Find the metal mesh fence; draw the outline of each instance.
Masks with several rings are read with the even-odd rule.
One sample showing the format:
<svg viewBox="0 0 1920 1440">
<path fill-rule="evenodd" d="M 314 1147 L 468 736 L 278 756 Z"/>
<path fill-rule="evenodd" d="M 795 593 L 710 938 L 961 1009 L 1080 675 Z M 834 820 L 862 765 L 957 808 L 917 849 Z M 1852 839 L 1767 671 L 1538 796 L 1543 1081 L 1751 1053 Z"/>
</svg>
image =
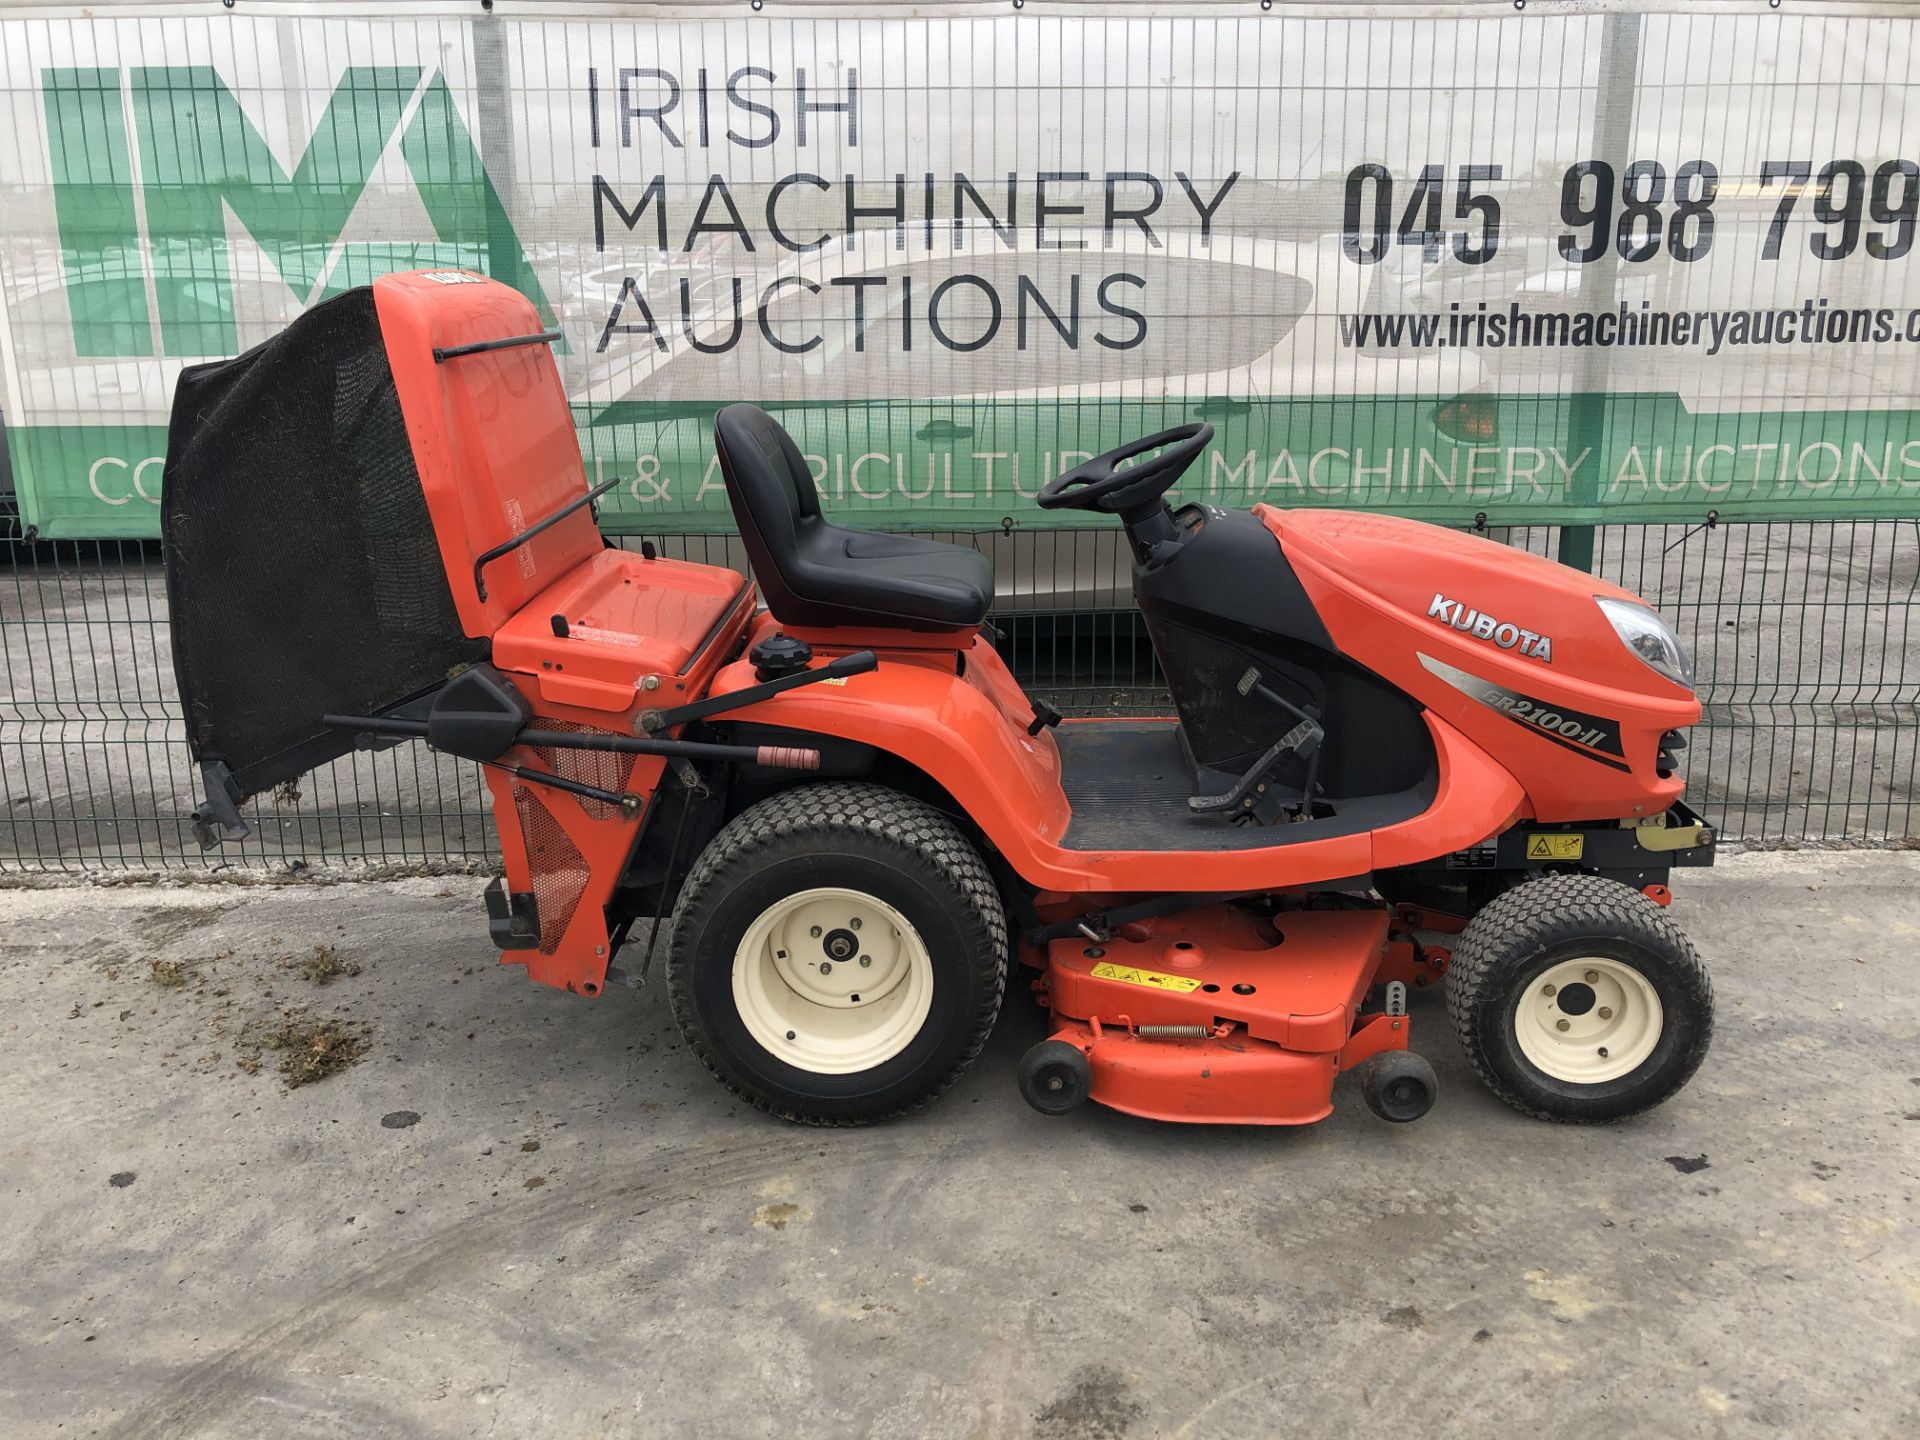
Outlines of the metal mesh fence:
<svg viewBox="0 0 1920 1440">
<path fill-rule="evenodd" d="M 438 867 L 486 863 L 494 851 L 486 798 L 475 768 L 412 745 L 342 760 L 249 807 L 255 835 L 202 857 L 184 819 L 196 796 L 176 705 L 161 562 L 150 541 L 27 542 L 11 519 L 0 546 L 0 872 L 363 865 Z M 1920 843 L 1920 520 L 1752 525 L 1608 527 L 1597 534 L 1596 572 L 1644 595 L 1672 621 L 1695 654 L 1707 714 L 1688 755 L 1689 795 L 1728 839 L 1764 844 L 1816 842 Z M 1168 708 L 1146 636 L 1126 598 L 1127 570 L 1115 526 L 1111 531 L 939 533 L 936 538 L 974 544 L 994 557 L 1003 589 L 995 617 L 1008 658 L 1029 690 L 1076 714 L 1165 712 Z M 714 563 L 741 564 L 737 539 L 715 535 L 662 537 L 663 553 Z M 1558 532 L 1542 527 L 1493 533 L 1508 543 L 1552 555 Z"/>
<path fill-rule="evenodd" d="M 1506 0 L 1170 5 L 1013 0 L 1005 6 L 575 5 L 493 8 L 449 3 L 45 6 L 0 0 L 0 202 L 0 395 L 20 503 L 47 539 L 0 531 L 0 871 L 335 863 L 462 864 L 491 855 L 490 821 L 475 771 L 415 746 L 353 756 L 253 806 L 254 838 L 200 858 L 183 819 L 196 794 L 181 740 L 155 532 L 167 408 L 180 367 L 256 344 L 320 298 L 399 268 L 477 269 L 520 288 L 566 337 L 557 357 L 593 479 L 618 477 L 605 528 L 691 558 L 743 564 L 712 467 L 711 412 L 738 397 L 776 406 L 843 520 L 975 544 L 993 558 L 1006 656 L 1025 684 L 1071 713 L 1164 709 L 1118 530 L 1050 529 L 1033 491 L 1076 456 L 1194 417 L 1219 430 L 1192 497 L 1219 504 L 1337 505 L 1496 525 L 1496 538 L 1585 565 L 1658 604 L 1695 648 L 1708 713 L 1688 758 L 1692 794 L 1731 840 L 1899 842 L 1913 835 L 1920 686 L 1914 611 L 1920 546 L 1920 169 L 1910 126 L 1920 4 L 1700 5 L 1679 0 L 1515 7 Z"/>
</svg>

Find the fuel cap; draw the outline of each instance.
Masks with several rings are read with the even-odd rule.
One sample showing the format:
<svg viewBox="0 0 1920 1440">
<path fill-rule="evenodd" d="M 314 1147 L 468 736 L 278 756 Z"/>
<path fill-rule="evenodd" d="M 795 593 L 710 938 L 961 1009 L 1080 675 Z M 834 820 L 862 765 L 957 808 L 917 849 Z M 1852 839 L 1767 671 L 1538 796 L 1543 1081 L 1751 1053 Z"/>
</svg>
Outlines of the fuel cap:
<svg viewBox="0 0 1920 1440">
<path fill-rule="evenodd" d="M 761 641 L 752 648 L 749 656 L 755 667 L 756 678 L 763 682 L 789 675 L 807 668 L 812 658 L 812 651 L 808 642 L 783 634 L 776 634 Z"/>
</svg>

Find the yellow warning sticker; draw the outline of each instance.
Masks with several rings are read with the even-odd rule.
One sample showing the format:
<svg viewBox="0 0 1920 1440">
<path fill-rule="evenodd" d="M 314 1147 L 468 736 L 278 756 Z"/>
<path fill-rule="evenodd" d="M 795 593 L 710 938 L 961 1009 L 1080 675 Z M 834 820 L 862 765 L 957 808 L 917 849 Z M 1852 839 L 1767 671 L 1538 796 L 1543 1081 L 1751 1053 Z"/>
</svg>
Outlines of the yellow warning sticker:
<svg viewBox="0 0 1920 1440">
<path fill-rule="evenodd" d="M 1101 961 L 1092 968 L 1092 977 L 1179 993 L 1189 993 L 1199 988 L 1202 982 L 1197 978 L 1150 971 Z"/>
<path fill-rule="evenodd" d="M 1526 847 L 1526 858 L 1531 861 L 1574 861 L 1582 858 L 1584 849 L 1584 836 L 1580 834 L 1555 834 L 1542 833 L 1529 836 Z"/>
</svg>

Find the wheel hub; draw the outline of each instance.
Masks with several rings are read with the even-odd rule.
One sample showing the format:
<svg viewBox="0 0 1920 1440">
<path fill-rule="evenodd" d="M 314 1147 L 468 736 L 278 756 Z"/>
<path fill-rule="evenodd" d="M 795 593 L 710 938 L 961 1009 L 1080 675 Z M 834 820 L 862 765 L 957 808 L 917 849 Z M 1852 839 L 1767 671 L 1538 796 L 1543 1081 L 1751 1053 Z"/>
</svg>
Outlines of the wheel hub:
<svg viewBox="0 0 1920 1440">
<path fill-rule="evenodd" d="M 1562 988 L 1556 998 L 1557 1007 L 1567 1016 L 1581 1016 L 1593 1009 L 1596 1002 L 1594 988 L 1584 983 L 1575 983 Z"/>
<path fill-rule="evenodd" d="M 741 1019 L 752 1038 L 781 1061 L 815 1073 L 836 1074 L 868 1069 L 896 1056 L 915 1038 L 932 1005 L 932 966 L 927 948 L 912 924 L 894 907 L 862 891 L 822 886 L 775 901 L 748 927 L 735 952 L 733 995 Z"/>
<path fill-rule="evenodd" d="M 1645 977 L 1629 963 L 1609 958 L 1589 957 L 1559 962 L 1536 975 L 1518 1001 L 1513 1018 L 1514 1037 L 1525 1058 L 1551 1078 L 1573 1084 L 1601 1084 L 1633 1072 L 1653 1053 L 1662 1033 L 1664 1017 L 1659 997 Z"/>
</svg>

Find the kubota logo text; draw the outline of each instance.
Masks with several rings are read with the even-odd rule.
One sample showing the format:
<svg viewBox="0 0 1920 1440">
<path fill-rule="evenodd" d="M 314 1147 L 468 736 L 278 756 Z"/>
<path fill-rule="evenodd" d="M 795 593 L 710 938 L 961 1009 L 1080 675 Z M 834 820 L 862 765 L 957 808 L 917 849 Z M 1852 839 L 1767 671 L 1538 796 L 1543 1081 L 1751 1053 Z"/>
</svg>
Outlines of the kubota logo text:
<svg viewBox="0 0 1920 1440">
<path fill-rule="evenodd" d="M 1505 649 L 1517 649 L 1521 655 L 1550 663 L 1552 658 L 1552 641 L 1550 637 L 1497 619 L 1478 610 L 1465 607 L 1461 601 L 1436 593 L 1429 607 L 1428 618 L 1436 618 L 1462 632 Z"/>
</svg>

